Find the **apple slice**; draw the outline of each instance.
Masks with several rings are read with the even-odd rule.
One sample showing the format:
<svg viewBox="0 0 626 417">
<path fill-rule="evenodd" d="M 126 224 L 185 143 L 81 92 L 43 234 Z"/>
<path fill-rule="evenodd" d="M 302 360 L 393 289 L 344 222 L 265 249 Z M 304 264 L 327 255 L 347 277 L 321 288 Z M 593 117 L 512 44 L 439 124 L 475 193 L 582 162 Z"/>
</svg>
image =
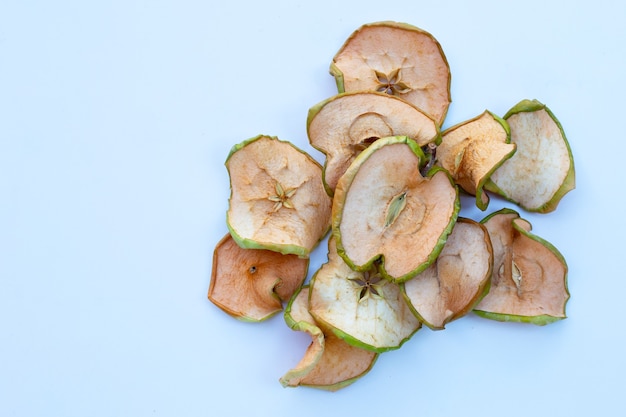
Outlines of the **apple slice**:
<svg viewBox="0 0 626 417">
<path fill-rule="evenodd" d="M 228 314 L 240 320 L 254 322 L 262 321 L 281 311 L 283 301 L 288 301 L 296 291 L 301 287 L 307 276 L 309 262 L 309 258 L 301 258 L 295 255 L 284 255 L 274 251 L 255 249 L 244 249 L 238 246 L 232 237 L 228 234 L 222 238 L 215 248 L 213 258 L 212 275 L 208 295 L 209 300 Z"/>
<path fill-rule="evenodd" d="M 379 269 L 386 278 L 396 282 L 405 281 L 428 267 L 437 257 L 456 220 L 460 207 L 458 190 L 447 173 L 439 168 L 429 177 L 422 177 L 419 168 L 423 153 L 416 142 L 405 136 L 393 136 L 379 139 L 359 155 L 340 179 L 335 191 L 332 212 L 332 231 L 337 241 L 338 252 L 351 268 L 362 272 L 370 270 L 374 263 L 379 263 Z"/>
<path fill-rule="evenodd" d="M 489 290 L 493 261 L 492 245 L 486 228 L 481 224 L 466 218 L 459 218 L 456 223 L 444 247 L 436 261 L 428 268 L 414 278 L 404 283 L 403 288 L 410 305 L 419 319 L 426 325 L 434 330 L 443 329 L 446 324 L 465 315 L 482 299 Z"/>
<path fill-rule="evenodd" d="M 378 357 L 377 353 L 365 350 L 348 344 L 330 331 L 323 331 L 317 324 L 308 310 L 309 286 L 304 286 L 292 297 L 284 313 L 285 321 L 293 330 L 307 332 L 312 337 L 312 341 L 300 362 L 280 379 L 281 384 L 286 387 L 307 386 L 332 391 L 336 391 L 353 383 L 370 370 Z"/>
<path fill-rule="evenodd" d="M 307 154 L 290 143 L 281 141 L 274 137 L 260 135 L 234 146 L 225 162 L 230 176 L 231 190 L 227 215 L 227 224 L 231 234 L 237 243 L 244 248 L 264 249 L 306 257 L 330 229 L 331 200 L 324 189 L 321 165 Z"/>
<path fill-rule="evenodd" d="M 573 157 L 562 126 L 550 110 L 543 104 L 536 100 L 523 100 L 511 109 L 504 117 L 510 126 L 511 141 L 517 145 L 517 152 L 492 173 L 489 182 L 485 184 L 485 189 L 499 194 L 529 211 L 546 213 L 554 210 L 564 195 L 575 188 L 575 173 Z"/>
<path fill-rule="evenodd" d="M 378 353 L 399 348 L 406 341 L 420 328 L 421 324 L 412 312 L 400 289 L 399 285 L 384 279 L 378 268 L 378 263 L 373 264 L 370 269 L 362 272 L 354 271 L 337 253 L 335 239 L 331 236 L 329 240 L 328 262 L 322 265 L 314 275 L 311 281 L 309 304 L 310 313 L 321 327 L 330 329 L 339 337 L 351 345 Z"/>
<path fill-rule="evenodd" d="M 488 230 L 492 242 L 494 254 L 494 266 L 492 274 L 490 291 L 474 309 L 475 313 L 486 318 L 502 321 L 524 322 L 542 325 L 566 318 L 565 306 L 569 298 L 567 283 L 568 267 L 562 255 L 553 245 L 531 233 L 531 225 L 514 210 L 502 209 L 486 217 L 482 222 Z"/>
<path fill-rule="evenodd" d="M 467 193 L 476 196 L 476 205 L 480 210 L 485 210 L 489 202 L 489 196 L 482 191 L 484 185 L 494 171 L 515 153 L 516 145 L 510 143 L 510 134 L 508 124 L 503 119 L 486 110 L 477 117 L 449 128 L 442 132 L 442 140 L 436 151 L 438 164 L 447 170 L 452 176 L 455 182 Z"/>
<path fill-rule="evenodd" d="M 377 91 L 398 96 L 432 116 L 439 126 L 443 124 L 450 102 L 450 83 L 451 77 L 448 62 L 438 41 L 429 33 L 417 27 L 404 23 L 382 21 L 363 25 L 351 34 L 334 57 L 329 71 L 335 78 L 339 92 L 362 91 Z"/>
<path fill-rule="evenodd" d="M 332 195 L 339 179 L 357 155 L 374 141 L 382 137 L 402 135 L 412 138 L 421 146 L 441 141 L 439 129 L 434 120 L 420 110 L 402 99 L 382 93 L 372 92 L 356 92 L 339 94 L 321 102 L 310 109 L 307 121 L 307 131 L 311 145 L 325 154 L 326 160 L 324 167 L 324 181 L 328 194 Z"/>
</svg>

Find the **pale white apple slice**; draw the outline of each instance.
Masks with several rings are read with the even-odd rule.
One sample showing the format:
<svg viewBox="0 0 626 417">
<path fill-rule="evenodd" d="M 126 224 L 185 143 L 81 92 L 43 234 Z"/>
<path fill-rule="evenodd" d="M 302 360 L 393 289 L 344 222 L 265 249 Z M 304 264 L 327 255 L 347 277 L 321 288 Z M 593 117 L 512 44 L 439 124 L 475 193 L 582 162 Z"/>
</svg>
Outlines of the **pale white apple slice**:
<svg viewBox="0 0 626 417">
<path fill-rule="evenodd" d="M 575 188 L 575 174 L 573 157 L 562 126 L 551 111 L 543 104 L 535 100 L 523 100 L 511 109 L 504 117 L 510 126 L 511 140 L 517 147 L 516 153 L 495 170 L 485 185 L 485 189 L 499 194 L 529 211 L 538 212 L 549 212 L 554 211 L 564 195 Z"/>
<path fill-rule="evenodd" d="M 311 281 L 309 308 L 310 313 L 320 325 L 330 329 L 339 337 L 354 346 L 375 352 L 382 352 L 398 348 L 420 328 L 421 324 L 409 307 L 398 285 L 383 278 L 378 269 L 378 264 L 373 264 L 370 270 L 358 272 L 350 268 L 337 253 L 335 241 L 331 235 L 329 242 L 328 261 L 316 272 Z"/>
</svg>

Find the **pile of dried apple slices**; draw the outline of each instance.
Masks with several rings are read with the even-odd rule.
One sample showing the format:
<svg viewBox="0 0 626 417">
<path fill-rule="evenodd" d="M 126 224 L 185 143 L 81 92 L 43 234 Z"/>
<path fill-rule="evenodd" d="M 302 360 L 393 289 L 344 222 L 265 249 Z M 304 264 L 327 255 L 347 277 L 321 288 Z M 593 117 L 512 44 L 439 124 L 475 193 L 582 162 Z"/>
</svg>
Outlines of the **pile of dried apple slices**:
<svg viewBox="0 0 626 417">
<path fill-rule="evenodd" d="M 563 129 L 553 113 L 537 100 L 522 100 L 501 118 L 490 111 L 442 130 L 450 101 L 450 70 L 441 46 L 431 34 L 409 24 L 385 21 L 362 25 L 346 41 L 334 57 L 330 68 L 339 92 L 310 108 L 306 125 L 309 144 L 325 156 L 323 165 L 291 143 L 263 134 L 235 145 L 226 159 L 231 191 L 226 219 L 228 232 L 215 247 L 208 297 L 218 308 L 238 319 L 258 323 L 284 310 L 284 319 L 291 329 L 308 333 L 312 340 L 301 361 L 279 379 L 284 386 L 306 386 L 334 391 L 351 384 L 370 370 L 381 353 L 399 348 L 424 326 L 436 331 L 471 312 L 490 319 L 544 325 L 564 318 L 568 296 L 566 260 L 554 246 L 531 232 L 531 224 L 509 207 L 492 213 L 479 221 L 461 216 L 461 194 L 474 195 L 477 208 L 487 210 L 490 192 L 530 212 L 547 213 L 555 210 L 562 197 L 575 187 L 574 160 Z M 315 267 L 308 283 L 310 252 L 326 238 L 328 246 L 327 262 Z"/>
</svg>

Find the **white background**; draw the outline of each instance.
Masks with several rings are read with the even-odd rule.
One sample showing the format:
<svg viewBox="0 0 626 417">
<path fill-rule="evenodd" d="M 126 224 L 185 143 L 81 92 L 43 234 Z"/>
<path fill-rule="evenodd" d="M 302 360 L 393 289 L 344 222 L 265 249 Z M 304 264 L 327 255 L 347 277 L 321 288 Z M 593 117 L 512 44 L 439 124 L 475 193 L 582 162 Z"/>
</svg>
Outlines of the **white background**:
<svg viewBox="0 0 626 417">
<path fill-rule="evenodd" d="M 0 416 L 189 416 L 316 415 L 522 416 L 623 415 L 624 375 L 626 371 L 623 301 L 625 296 L 623 188 L 625 144 L 623 125 L 626 2 L 530 1 L 511 3 L 495 1 L 265 1 L 25 1 L 4 1 L 0 7 Z M 522 98 L 535 98 L 547 104 L 563 124 L 576 160 L 577 189 L 566 195 L 555 213 L 543 215 L 520 213 L 533 224 L 535 233 L 554 244 L 568 260 L 570 297 L 567 319 L 544 327 L 494 322 L 469 315 L 438 332 L 422 329 L 399 350 L 383 354 L 369 374 L 336 394 L 307 388 L 284 389 L 277 379 L 300 360 L 310 338 L 287 328 L 280 314 L 261 324 L 242 323 L 225 314 L 206 299 L 214 246 L 224 234 L 230 182 L 223 162 L 232 146 L 261 132 L 289 140 L 322 161 L 322 155 L 307 144 L 305 125 L 308 108 L 337 92 L 327 69 L 335 52 L 358 25 L 379 20 L 405 21 L 433 33 L 442 45 L 452 69 L 452 102 L 444 128 L 489 110 L 501 115 Z M 467 208 L 473 200 L 466 199 L 463 214 L 477 220 L 508 203 L 495 199 L 485 213 Z M 326 259 L 324 244 L 312 256 L 310 274 Z"/>
</svg>

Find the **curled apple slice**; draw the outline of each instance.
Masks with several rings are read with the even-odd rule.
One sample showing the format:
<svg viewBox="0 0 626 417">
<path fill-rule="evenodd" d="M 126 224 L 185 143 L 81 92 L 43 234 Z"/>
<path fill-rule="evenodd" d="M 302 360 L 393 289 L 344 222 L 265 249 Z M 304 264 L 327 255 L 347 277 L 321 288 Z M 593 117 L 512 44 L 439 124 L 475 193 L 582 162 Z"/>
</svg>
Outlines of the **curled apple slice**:
<svg viewBox="0 0 626 417">
<path fill-rule="evenodd" d="M 493 263 L 493 255 L 491 242 L 486 228 L 481 224 L 467 218 L 459 218 L 456 223 L 443 249 L 435 262 L 427 269 L 402 285 L 411 307 L 423 323 L 432 329 L 443 329 L 447 323 L 463 316 L 473 308 L 488 292 Z"/>
<path fill-rule="evenodd" d="M 374 141 L 382 137 L 401 135 L 411 137 L 421 146 L 440 141 L 439 128 L 432 118 L 404 100 L 383 93 L 371 92 L 343 93 L 323 101 L 310 109 L 307 121 L 307 131 L 311 145 L 326 155 L 326 161 L 324 167 L 324 180 L 328 193 L 332 195 L 339 179 L 357 155 Z"/>
<path fill-rule="evenodd" d="M 525 322 L 542 325 L 566 318 L 565 308 L 569 297 L 567 285 L 567 265 L 562 255 L 553 245 L 530 232 L 532 226 L 516 212 L 509 209 L 502 209 L 486 217 L 482 222 L 488 230 L 492 242 L 494 254 L 494 266 L 492 274 L 490 291 L 474 309 L 475 313 L 484 317 L 501 321 Z"/>
<path fill-rule="evenodd" d="M 300 362 L 280 379 L 281 384 L 286 387 L 307 386 L 332 391 L 336 391 L 353 383 L 370 370 L 378 357 L 377 353 L 369 351 L 350 345 L 329 331 L 323 331 L 317 324 L 308 309 L 309 286 L 305 286 L 292 297 L 284 313 L 285 321 L 293 330 L 307 332 L 312 337 L 312 341 Z"/>
<path fill-rule="evenodd" d="M 455 182 L 467 193 L 476 196 L 476 206 L 482 210 L 486 209 L 490 199 L 487 194 L 483 192 L 483 186 L 495 170 L 514 154 L 517 145 L 510 143 L 510 134 L 508 124 L 503 119 L 486 110 L 480 116 L 449 128 L 442 132 L 442 140 L 436 151 L 438 164 L 447 170 L 452 176 Z"/>
<path fill-rule="evenodd" d="M 385 21 L 366 24 L 357 29 L 345 42 L 333 59 L 330 69 L 331 74 L 335 77 L 339 92 L 362 91 L 377 91 L 398 96 L 426 112 L 441 126 L 451 101 L 450 94 L 450 70 L 447 60 L 439 43 L 430 33 L 411 25 L 403 23 Z"/>
<path fill-rule="evenodd" d="M 494 171 L 485 187 L 489 191 L 499 194 L 529 211 L 538 212 L 550 212 L 554 210 L 564 195 L 575 188 L 575 173 L 573 156 L 561 124 L 546 106 L 536 100 L 523 100 L 511 109 L 504 117 L 510 126 L 511 141 L 517 145 L 517 152 Z"/>
<path fill-rule="evenodd" d="M 369 270 L 358 272 L 350 268 L 337 253 L 335 241 L 331 235 L 329 239 L 328 261 L 314 275 L 311 281 L 309 304 L 309 310 L 317 323 L 322 327 L 331 329 L 337 336 L 354 346 L 375 352 L 382 352 L 399 348 L 407 340 L 420 328 L 421 324 L 409 307 L 398 285 L 383 278 L 376 262 Z"/>
<path fill-rule="evenodd" d="M 301 258 L 295 255 L 285 255 L 268 250 L 246 249 L 239 247 L 230 235 L 226 235 L 216 246 L 214 251 L 211 281 L 208 293 L 208 299 L 228 314 L 240 320 L 256 322 L 264 320 L 283 310 L 282 301 L 288 301 L 306 279 L 309 262 L 309 258 Z"/>
<path fill-rule="evenodd" d="M 456 220 L 460 207 L 458 190 L 447 173 L 439 168 L 430 177 L 422 177 L 419 168 L 423 153 L 417 143 L 403 135 L 379 139 L 359 155 L 340 179 L 335 191 L 332 212 L 332 227 L 339 253 L 351 268 L 361 271 L 369 271 L 375 262 L 379 263 L 379 269 L 386 278 L 398 282 L 405 281 L 428 267 L 438 255 Z"/>
<path fill-rule="evenodd" d="M 323 186 L 321 165 L 307 154 L 288 142 L 281 141 L 274 137 L 260 135 L 233 147 L 225 163 L 230 177 L 231 193 L 227 215 L 227 224 L 231 234 L 237 243 L 244 248 L 264 249 L 306 257 L 330 229 L 331 200 Z"/>
</svg>

